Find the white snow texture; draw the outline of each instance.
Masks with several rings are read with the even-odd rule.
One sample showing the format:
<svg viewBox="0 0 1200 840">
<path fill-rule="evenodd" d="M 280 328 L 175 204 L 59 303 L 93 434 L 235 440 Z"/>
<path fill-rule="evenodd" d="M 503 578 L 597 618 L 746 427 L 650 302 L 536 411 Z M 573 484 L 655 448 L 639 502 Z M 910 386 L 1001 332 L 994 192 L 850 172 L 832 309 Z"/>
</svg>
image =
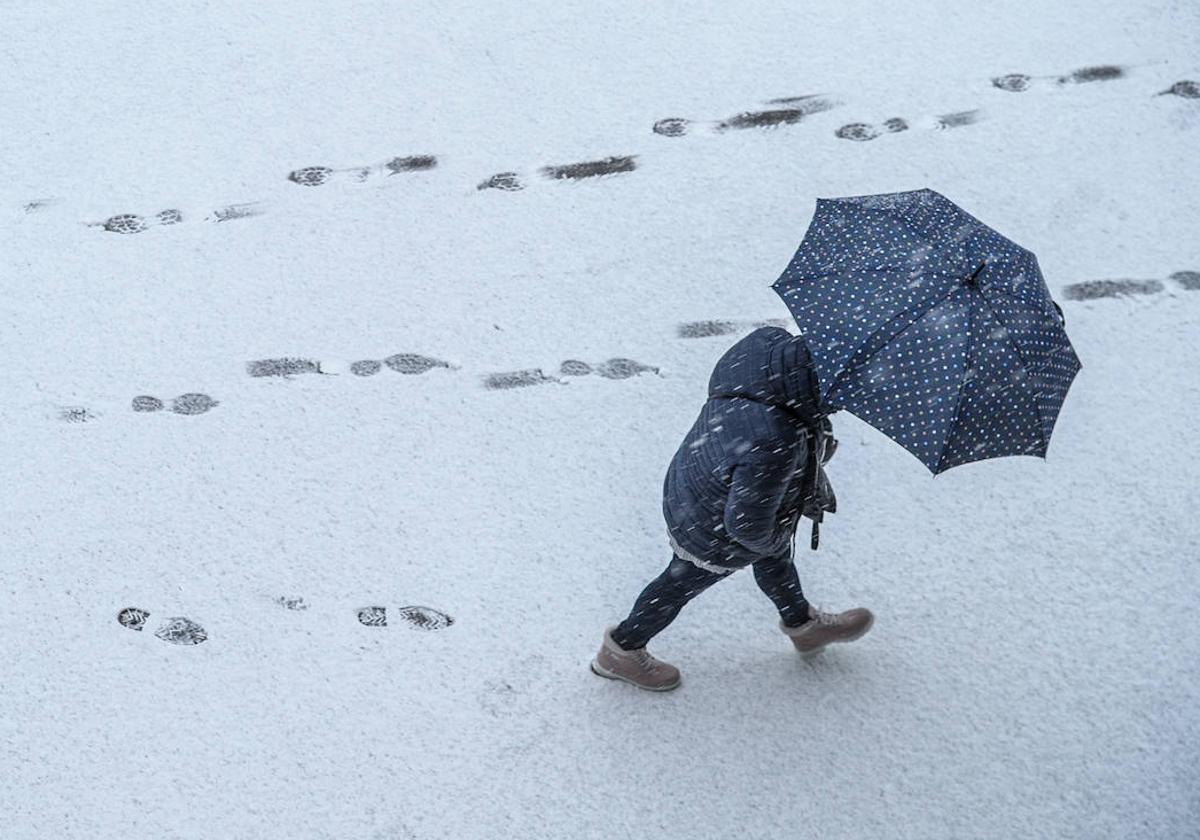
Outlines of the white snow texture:
<svg viewBox="0 0 1200 840">
<path fill-rule="evenodd" d="M 1200 285 L 1200 219 L 1200 101 L 1183 82 L 1200 80 L 1200 5 L 1174 1 L 680 3 L 190 1 L 0 3 L 0 313 L 0 793 L 1 837 L 26 838 L 947 838 L 1200 838 L 1200 703 L 1198 454 Z M 659 506 L 664 469 L 701 405 L 712 363 L 755 323 L 789 318 L 770 286 L 789 261 L 820 197 L 889 192 L 931 187 L 1036 254 L 1082 363 L 1045 459 L 1018 457 L 969 464 L 936 477 L 884 435 L 844 412 L 834 418 L 841 447 L 828 469 L 841 504 L 799 566 L 806 593 L 824 610 L 868 605 L 878 617 L 867 637 L 800 661 L 749 573 L 735 574 L 692 603 L 650 649 L 683 671 L 682 688 L 659 696 L 588 672 L 603 632 L 670 558 Z M 548 167 L 608 160 L 612 174 L 580 178 Z M 735 119 L 739 114 L 791 108 L 803 114 Z"/>
</svg>

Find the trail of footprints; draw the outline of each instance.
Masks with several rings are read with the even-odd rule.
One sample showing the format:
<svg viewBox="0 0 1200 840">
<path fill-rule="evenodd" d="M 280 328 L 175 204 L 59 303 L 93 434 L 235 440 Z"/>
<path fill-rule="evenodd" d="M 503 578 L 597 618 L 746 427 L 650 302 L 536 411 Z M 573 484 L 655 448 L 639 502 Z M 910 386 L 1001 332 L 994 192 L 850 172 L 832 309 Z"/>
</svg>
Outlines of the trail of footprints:
<svg viewBox="0 0 1200 840">
<path fill-rule="evenodd" d="M 397 353 L 380 361 L 371 359 L 352 362 L 349 366 L 349 373 L 359 377 L 373 376 L 385 368 L 404 375 L 418 375 L 437 368 L 459 369 L 454 365 L 440 359 L 413 353 Z M 296 375 L 309 374 L 330 375 L 321 366 L 321 362 L 297 357 L 283 357 L 251 361 L 246 364 L 247 373 L 253 378 L 274 377 L 289 378 Z"/>
<path fill-rule="evenodd" d="M 382 163 L 340 168 L 322 165 L 302 167 L 288 173 L 287 180 L 302 187 L 317 187 L 336 182 L 362 183 L 401 174 L 432 170 L 438 166 L 438 158 L 432 154 L 392 158 Z M 611 156 L 603 159 L 542 167 L 537 173 L 544 179 L 554 181 L 579 181 L 635 171 L 637 167 L 637 156 Z M 177 225 L 186 221 L 182 210 L 171 208 L 151 213 L 121 213 L 98 222 L 88 222 L 87 226 L 122 235 L 141 233 L 156 227 Z M 206 221 L 217 223 L 260 216 L 266 211 L 262 202 L 254 201 L 224 206 L 202 217 Z M 531 177 L 526 173 L 507 171 L 494 174 L 477 185 L 478 190 L 516 191 L 525 189 Z M 24 213 L 30 214 L 57 203 L 58 199 L 39 199 L 23 204 Z"/>
<path fill-rule="evenodd" d="M 608 380 L 622 380 L 646 374 L 661 375 L 660 368 L 627 358 L 616 357 L 600 362 L 589 362 L 577 359 L 565 359 L 553 375 L 540 367 L 488 373 L 482 376 L 482 387 L 488 390 L 509 390 L 547 384 L 566 384 L 571 379 L 594 375 Z M 1062 290 L 1063 299 L 1082 301 L 1159 293 L 1168 288 L 1164 281 L 1156 279 L 1098 279 L 1066 285 Z M 415 353 L 397 353 L 380 360 L 357 360 L 348 365 L 349 374 L 361 378 L 371 377 L 386 369 L 405 376 L 415 376 L 439 369 L 460 370 L 459 366 L 437 358 Z M 678 323 L 675 336 L 684 339 L 697 339 L 737 334 L 764 326 L 789 327 L 788 319 L 769 319 L 753 321 L 713 319 Z M 279 357 L 246 362 L 246 372 L 253 378 L 277 377 L 285 379 L 304 374 L 329 375 L 319 361 L 298 357 Z M 169 409 L 173 414 L 189 416 L 204 414 L 221 404 L 205 393 L 187 393 L 171 399 Z M 84 405 L 58 406 L 57 418 L 64 423 L 83 424 L 98 419 L 100 415 Z M 1170 274 L 1166 279 L 1184 291 L 1200 291 L 1200 271 L 1182 270 Z M 132 398 L 131 409 L 137 413 L 156 413 L 168 408 L 162 399 L 144 394 Z"/>
<path fill-rule="evenodd" d="M 548 376 L 540 368 L 491 373 L 482 375 L 482 386 L 489 390 L 502 390 L 546 383 L 564 383 L 567 377 L 575 378 L 594 374 L 608 380 L 623 380 L 646 373 L 659 374 L 660 369 L 628 358 L 616 357 L 595 364 L 573 359 L 562 362 L 558 376 Z M 360 360 L 350 363 L 348 370 L 355 377 L 364 378 L 376 375 L 385 368 L 404 376 L 417 376 L 437 369 L 460 370 L 459 366 L 437 358 L 414 353 L 397 353 L 380 360 Z M 319 361 L 298 357 L 280 357 L 249 361 L 244 367 L 251 378 L 270 378 L 290 379 L 300 374 L 330 375 Z M 222 403 L 205 393 L 186 393 L 170 400 L 169 409 L 173 414 L 191 416 L 207 413 Z M 91 422 L 101 416 L 85 406 L 58 406 L 57 416 L 60 421 L 73 424 Z M 163 412 L 168 406 L 161 398 L 141 393 L 131 400 L 130 407 L 134 413 L 147 414 Z"/>
<path fill-rule="evenodd" d="M 719 134 L 734 130 L 774 128 L 797 124 L 816 114 L 831 110 L 840 104 L 821 95 L 813 94 L 769 100 L 766 104 L 775 107 L 759 110 L 742 112 L 731 117 L 717 120 L 694 120 L 677 117 L 663 118 L 654 123 L 652 130 L 655 134 L 666 137 L 679 137 L 689 134 Z"/>
<path fill-rule="evenodd" d="M 1125 78 L 1128 74 L 1128 68 L 1117 65 L 1097 65 L 1078 69 L 1062 75 L 1041 75 L 1037 76 L 1021 73 L 1012 73 L 991 78 L 993 87 L 1010 92 L 1023 92 L 1033 87 L 1054 85 L 1058 87 L 1116 80 Z"/>
<path fill-rule="evenodd" d="M 789 322 L 783 319 L 770 319 L 763 321 L 753 321 L 710 320 L 687 322 L 677 325 L 677 336 L 681 338 L 701 338 L 734 334 L 766 326 L 772 326 L 787 328 Z"/>
<path fill-rule="evenodd" d="M 592 364 L 584 361 L 572 359 L 566 360 L 561 363 L 558 376 L 548 375 L 540 368 L 535 368 L 489 374 L 484 377 L 483 386 L 490 390 L 506 390 L 550 383 L 566 383 L 565 377 L 575 378 L 595 374 L 604 378 L 617 380 L 630 378 L 645 373 L 659 374 L 659 368 L 643 364 L 634 360 L 625 358 L 612 358 L 603 362 Z"/>
<path fill-rule="evenodd" d="M 573 359 L 562 362 L 558 377 L 548 375 L 540 368 L 526 369 L 485 374 L 482 385 L 489 390 L 501 390 L 545 383 L 566 381 L 559 377 L 579 377 L 593 374 L 612 380 L 625 379 L 645 373 L 659 373 L 659 368 L 641 363 L 631 359 L 617 357 L 595 364 Z M 374 376 L 386 367 L 394 372 L 410 376 L 422 374 L 438 368 L 456 370 L 460 368 L 444 360 L 413 353 L 398 353 L 381 360 L 361 360 L 350 363 L 349 372 L 358 377 Z M 320 362 L 304 358 L 285 357 L 247 362 L 247 372 L 254 377 L 278 377 L 287 378 L 302 374 L 325 374 Z"/>
<path fill-rule="evenodd" d="M 1124 79 L 1130 75 L 1131 67 L 1119 65 L 1096 65 L 1080 68 L 1060 75 L 1032 75 L 1024 73 L 1011 73 L 994 77 L 990 80 L 993 87 L 1010 93 L 1020 93 L 1031 89 L 1046 88 L 1059 88 Z M 1190 80 L 1181 80 L 1154 95 L 1174 95 L 1183 98 L 1200 98 L 1200 85 Z"/>
<path fill-rule="evenodd" d="M 137 214 L 126 213 L 112 216 L 100 222 L 87 223 L 88 227 L 100 228 L 108 232 L 122 234 L 132 234 L 144 232 L 153 227 L 170 226 L 181 224 L 186 220 L 182 210 L 172 208 L 158 211 L 145 216 Z M 218 209 L 203 217 L 204 221 L 216 223 L 255 217 L 265 212 L 261 202 L 249 202 L 238 204 L 232 204 Z"/>
<path fill-rule="evenodd" d="M 196 415 L 206 413 L 221 403 L 204 393 L 186 393 L 171 400 L 170 409 L 173 413 L 183 415 Z M 131 402 L 131 407 L 134 412 L 141 413 L 152 413 L 162 411 L 165 407 L 163 401 L 156 397 L 148 395 L 140 395 L 134 397 Z"/>
<path fill-rule="evenodd" d="M 208 634 L 202 626 L 187 617 L 167 617 L 153 634 L 165 642 L 178 645 L 196 645 L 208 640 Z M 148 611 L 135 607 L 127 607 L 118 612 L 117 619 L 120 624 L 128 629 L 139 632 L 143 631 L 151 615 Z"/>
<path fill-rule="evenodd" d="M 287 177 L 289 181 L 302 186 L 314 187 L 341 180 L 360 183 L 381 177 L 389 177 L 406 173 L 432 170 L 438 166 L 438 158 L 434 155 L 415 155 L 404 157 L 394 157 L 381 163 L 345 168 L 336 168 L 325 166 L 309 166 L 290 172 Z"/>
<path fill-rule="evenodd" d="M 393 614 L 411 628 L 426 631 L 432 631 L 448 628 L 456 622 L 453 618 L 440 610 L 424 606 L 411 605 L 398 607 Z M 369 606 L 356 609 L 356 614 L 360 623 L 369 627 L 388 627 L 387 607 L 381 606 Z"/>
<path fill-rule="evenodd" d="M 1140 280 L 1132 279 L 1100 279 L 1065 285 L 1062 290 L 1062 295 L 1065 300 L 1080 301 L 1159 293 L 1167 288 L 1163 281 L 1155 279 Z M 780 319 L 762 321 L 709 320 L 684 322 L 677 325 L 676 333 L 679 338 L 692 339 L 727 335 L 744 332 L 762 326 L 788 326 L 788 321 Z M 1171 273 L 1167 279 L 1183 290 L 1190 291 L 1200 290 L 1200 271 L 1183 270 Z"/>
<path fill-rule="evenodd" d="M 603 159 L 562 165 L 543 166 L 538 172 L 543 179 L 578 181 L 605 176 L 631 172 L 637 169 L 637 156 L 611 156 Z M 525 189 L 529 178 L 527 174 L 510 171 L 505 171 L 493 175 L 477 184 L 477 190 L 519 191 Z"/>
<path fill-rule="evenodd" d="M 945 114 L 930 118 L 922 118 L 911 122 L 902 117 L 891 117 L 879 125 L 864 123 L 852 123 L 841 126 L 834 133 L 838 138 L 862 142 L 875 139 L 886 133 L 898 133 L 906 131 L 913 127 L 938 130 L 946 130 L 975 124 L 981 117 L 981 110 L 976 109 L 965 111 Z"/>
<path fill-rule="evenodd" d="M 732 131 L 773 129 L 804 123 L 816 115 L 833 110 L 843 104 L 823 94 L 807 94 L 766 100 L 765 107 L 714 120 L 698 120 L 679 117 L 662 118 L 654 123 L 651 131 L 658 136 L 676 138 L 691 134 L 722 134 Z M 292 183 L 309 189 L 337 182 L 362 183 L 437 169 L 441 160 L 434 154 L 395 156 L 377 163 L 348 166 L 312 165 L 293 170 L 285 176 Z M 983 117 L 980 108 L 926 117 L 891 116 L 877 123 L 851 122 L 837 127 L 833 133 L 839 139 L 863 142 L 917 128 L 945 130 L 974 125 Z M 1094 65 L 1055 75 L 1033 75 L 1016 71 L 990 78 L 992 87 L 1012 94 L 1042 87 L 1060 88 L 1125 79 L 1130 75 L 1131 67 L 1120 65 Z M 637 155 L 620 155 L 594 160 L 544 166 L 537 170 L 536 177 L 550 181 L 581 181 L 637 171 Z M 87 226 L 118 234 L 142 233 L 153 228 L 174 226 L 190 220 L 180 209 L 170 208 L 148 213 L 121 213 Z M 517 192 L 526 188 L 536 176 L 518 171 L 500 171 L 477 183 L 477 191 Z M 226 205 L 202 217 L 205 221 L 218 223 L 255 217 L 266 211 L 260 201 Z M 1153 96 L 1169 95 L 1185 99 L 1200 99 L 1200 83 L 1188 79 L 1176 81 Z M 31 200 L 21 206 L 25 214 L 38 213 L 62 201 L 52 197 Z"/>
<path fill-rule="evenodd" d="M 698 133 L 721 134 L 734 130 L 771 129 L 798 124 L 841 105 L 822 94 L 810 94 L 767 100 L 765 109 L 742 112 L 724 119 L 703 122 L 676 117 L 659 120 L 651 127 L 656 136 L 675 137 Z M 660 370 L 630 359 L 615 358 L 595 364 L 573 359 L 563 361 L 556 375 L 534 368 L 484 374 L 482 386 L 489 390 L 506 390 L 550 383 L 565 383 L 571 378 L 594 374 L 607 379 L 623 379 Z M 350 167 L 308 166 L 288 172 L 287 180 L 302 187 L 317 187 L 339 181 L 359 183 L 436 169 L 441 161 L 433 154 L 396 156 L 381 162 Z M 891 117 L 878 124 L 849 122 L 833 131 L 837 138 L 863 142 L 918 127 L 949 129 L 975 124 L 982 113 L 976 109 L 912 121 L 901 116 Z M 1130 68 L 1118 65 L 1096 65 L 1049 77 L 1015 72 L 991 78 L 993 87 L 1016 94 L 1039 86 L 1065 87 L 1127 78 Z M 537 174 L 549 181 L 579 181 L 632 172 L 638 168 L 637 156 L 630 155 L 542 167 Z M 383 358 L 352 361 L 348 372 L 357 377 L 371 377 L 386 368 L 404 375 L 418 375 L 438 368 L 458 370 L 448 362 L 419 354 L 403 353 Z M 1158 293 L 1165 288 L 1161 280 L 1091 280 L 1064 288 L 1066 300 L 1083 300 Z M 188 220 L 180 209 L 170 208 L 146 214 L 122 213 L 88 225 L 118 234 L 141 233 L 156 227 L 176 226 Z M 316 360 L 288 357 L 251 361 L 246 366 L 249 376 L 289 378 L 301 374 L 327 374 Z M 698 338 L 730 334 L 768 323 L 783 325 L 784 321 L 745 322 L 713 320 L 684 323 L 676 327 L 680 338 Z M 203 415 L 221 403 L 204 393 L 187 393 L 169 400 L 170 412 L 180 415 Z M 261 201 L 226 205 L 201 218 L 216 223 L 254 217 L 264 212 Z M 478 190 L 520 191 L 526 187 L 530 175 L 507 170 L 493 175 L 476 185 Z M 1182 79 L 1153 95 L 1200 99 L 1200 83 Z M 89 423 L 100 416 L 84 406 L 61 406 L 57 417 L 65 423 Z M 131 409 L 138 413 L 159 413 L 168 406 L 158 396 L 140 395 L 132 398 Z M 1180 270 L 1169 277 L 1186 291 L 1200 289 L 1200 273 Z M 30 200 L 21 206 L 25 215 L 37 214 L 62 202 L 60 198 L 49 197 Z"/>
<path fill-rule="evenodd" d="M 210 635 L 202 625 L 186 617 L 172 616 L 164 618 L 154 632 L 155 636 L 165 642 L 176 645 L 194 646 L 207 641 Z M 446 629 L 455 623 L 454 618 L 440 610 L 425 606 L 410 605 L 397 608 L 393 614 L 400 622 L 413 629 L 428 631 Z M 148 624 L 152 613 L 137 607 L 125 607 L 118 612 L 117 620 L 120 625 L 132 631 L 142 632 Z M 370 606 L 355 609 L 355 615 L 361 624 L 368 627 L 388 627 L 388 612 L 385 606 Z M 280 606 L 293 611 L 306 611 L 308 607 L 303 598 L 281 596 L 275 600 Z"/>
<path fill-rule="evenodd" d="M 766 104 L 776 106 L 763 110 L 743 112 L 728 118 L 712 121 L 699 121 L 678 117 L 660 119 L 652 127 L 653 132 L 661 136 L 674 138 L 696 133 L 719 134 L 734 130 L 774 128 L 802 123 L 812 116 L 834 109 L 841 104 L 819 94 L 769 100 Z M 880 125 L 856 122 L 843 125 L 833 132 L 837 138 L 859 141 L 873 140 L 885 133 L 899 133 L 914 127 L 948 129 L 971 125 L 980 119 L 980 111 L 977 109 L 915 120 L 898 117 L 888 118 Z"/>
<path fill-rule="evenodd" d="M 1165 287 L 1160 280 L 1095 280 L 1064 286 L 1065 299 L 1081 301 L 1162 292 Z M 594 374 L 619 379 L 658 369 L 627 359 L 615 358 L 595 365 L 573 359 L 563 361 L 558 372 L 563 376 L 572 377 Z M 783 320 L 753 321 L 708 320 L 681 323 L 676 327 L 679 338 L 701 338 L 727 335 L 766 325 L 787 325 Z M 153 633 L 162 641 L 173 645 L 194 646 L 209 640 L 208 632 L 202 625 L 185 616 L 167 616 Z M 395 609 L 391 615 L 410 628 L 425 631 L 446 629 L 455 623 L 454 618 L 441 610 L 421 605 L 406 605 Z M 283 358 L 249 362 L 246 369 L 253 376 L 289 376 L 301 373 L 323 373 L 318 362 L 296 358 Z M 485 388 L 504 389 L 560 381 L 537 368 L 489 375 L 485 379 Z M 385 364 L 401 373 L 413 374 L 439 367 L 449 367 L 448 363 L 415 354 L 396 354 L 375 365 Z M 203 394 L 188 394 L 174 399 L 172 410 L 184 414 L 203 413 L 217 403 Z M 377 628 L 390 626 L 387 606 L 372 605 L 355 608 L 355 616 L 362 626 Z M 118 623 L 129 630 L 141 632 L 148 626 L 152 613 L 139 607 L 125 607 L 116 614 Z M 1200 290 L 1200 271 L 1173 272 L 1168 278 L 1186 290 Z M 280 596 L 273 600 L 282 608 L 295 612 L 307 611 L 310 605 L 301 597 Z M 158 411 L 164 407 L 156 397 L 141 396 L 134 399 L 135 411 Z M 71 422 L 83 422 L 94 417 L 85 407 L 68 407 L 61 418 Z"/>
</svg>

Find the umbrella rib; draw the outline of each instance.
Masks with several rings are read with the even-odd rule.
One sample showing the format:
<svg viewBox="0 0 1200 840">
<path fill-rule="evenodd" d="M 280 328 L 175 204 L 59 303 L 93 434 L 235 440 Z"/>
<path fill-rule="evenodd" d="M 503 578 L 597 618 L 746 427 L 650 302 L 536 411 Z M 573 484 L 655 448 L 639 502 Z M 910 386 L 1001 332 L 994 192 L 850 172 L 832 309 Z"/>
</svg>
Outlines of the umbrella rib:
<svg viewBox="0 0 1200 840">
<path fill-rule="evenodd" d="M 1025 357 L 1018 345 L 1013 341 L 1007 325 L 999 316 L 985 295 L 979 293 L 991 313 L 994 320 L 1002 325 L 1005 330 L 1005 338 L 1014 351 L 1021 364 L 1022 369 L 1027 377 L 1032 375 L 1029 361 Z M 1039 431 L 1043 448 L 1048 449 L 1049 441 L 1045 433 L 1045 420 L 1040 403 L 1034 398 L 1034 405 L 1039 421 Z M 1022 301 L 1014 301 L 1019 304 L 1024 305 Z"/>
<path fill-rule="evenodd" d="M 955 405 L 954 413 L 948 428 L 947 436 L 934 471 L 935 477 L 941 470 L 942 464 L 945 459 L 947 450 L 960 414 L 965 385 L 960 385 Z M 973 345 L 968 341 L 964 371 L 972 369 L 972 364 L 974 357 Z M 967 311 L 968 315 L 968 335 L 972 334 L 974 325 L 974 310 L 968 301 Z"/>
<path fill-rule="evenodd" d="M 889 319 L 870 334 L 847 360 L 847 366 L 837 373 L 826 394 L 834 391 L 852 371 L 853 367 L 851 364 L 862 350 L 866 347 L 890 324 L 896 320 L 911 313 L 920 312 L 920 303 L 907 309 Z M 936 306 L 942 303 L 955 293 L 959 286 L 953 285 L 947 293 L 931 301 L 925 311 L 916 317 L 889 338 L 887 342 L 868 354 L 859 359 L 856 366 L 861 366 L 905 332 L 931 310 Z"/>
</svg>

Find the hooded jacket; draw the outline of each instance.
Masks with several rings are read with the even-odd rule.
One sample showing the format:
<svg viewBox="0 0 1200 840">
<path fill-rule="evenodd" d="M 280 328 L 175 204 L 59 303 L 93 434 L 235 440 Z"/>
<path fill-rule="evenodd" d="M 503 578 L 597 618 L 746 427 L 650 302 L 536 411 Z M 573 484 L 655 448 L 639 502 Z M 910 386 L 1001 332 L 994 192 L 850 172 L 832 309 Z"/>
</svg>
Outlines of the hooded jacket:
<svg viewBox="0 0 1200 840">
<path fill-rule="evenodd" d="M 816 380 L 805 341 L 777 327 L 761 327 L 733 345 L 716 364 L 709 381 L 707 401 L 673 458 L 664 481 L 663 509 L 673 550 L 680 556 L 704 568 L 720 571 L 737 569 L 763 558 L 788 556 L 800 515 L 808 514 L 818 521 L 823 510 L 834 511 L 836 504 L 819 465 L 829 459 L 810 446 L 814 430 L 829 422 L 819 407 Z M 825 495 L 823 500 L 815 500 L 814 485 Z"/>
</svg>

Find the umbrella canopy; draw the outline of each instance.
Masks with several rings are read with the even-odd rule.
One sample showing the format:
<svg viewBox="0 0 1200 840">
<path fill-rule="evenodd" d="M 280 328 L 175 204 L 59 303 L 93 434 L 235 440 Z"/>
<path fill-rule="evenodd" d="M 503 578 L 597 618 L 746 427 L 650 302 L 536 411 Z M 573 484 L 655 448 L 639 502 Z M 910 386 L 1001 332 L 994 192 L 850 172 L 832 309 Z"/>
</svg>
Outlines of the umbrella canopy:
<svg viewBox="0 0 1200 840">
<path fill-rule="evenodd" d="M 904 446 L 935 474 L 967 462 L 1018 454 L 1044 457 L 1063 400 L 1081 365 L 1065 333 L 1061 310 L 1052 300 L 1034 254 L 1002 236 L 935 191 L 926 189 L 891 194 L 818 199 L 815 215 L 791 262 L 772 288 L 783 298 L 810 348 L 825 408 L 848 410 Z"/>
</svg>

